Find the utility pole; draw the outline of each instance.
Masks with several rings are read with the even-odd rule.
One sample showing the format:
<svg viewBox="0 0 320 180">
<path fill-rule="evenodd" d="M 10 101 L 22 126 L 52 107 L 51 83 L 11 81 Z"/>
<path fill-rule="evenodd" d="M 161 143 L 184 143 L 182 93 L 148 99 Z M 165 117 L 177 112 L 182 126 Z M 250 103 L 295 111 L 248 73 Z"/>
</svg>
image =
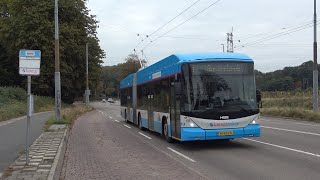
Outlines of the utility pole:
<svg viewBox="0 0 320 180">
<path fill-rule="evenodd" d="M 89 88 L 88 71 L 88 44 L 90 43 L 86 43 L 86 89 L 85 93 L 86 97 L 86 101 L 85 102 L 88 107 L 89 105 L 89 97 L 90 93 Z"/>
<path fill-rule="evenodd" d="M 314 0 L 314 35 L 313 52 L 314 65 L 313 72 L 313 110 L 314 112 L 318 112 L 318 70 L 317 65 L 318 67 L 317 58 L 317 22 L 316 5 L 316 0 Z"/>
<path fill-rule="evenodd" d="M 231 33 L 227 33 L 227 52 L 232 53 L 234 52 L 234 48 L 233 37 L 233 29 L 232 27 L 232 32 Z"/>
<path fill-rule="evenodd" d="M 223 52 L 225 52 L 224 44 L 221 44 L 223 48 Z"/>
<path fill-rule="evenodd" d="M 55 113 L 56 121 L 60 121 L 61 119 L 61 92 L 60 69 L 59 50 L 59 32 L 58 13 L 58 0 L 55 0 L 55 13 L 54 11 L 55 19 Z"/>
</svg>

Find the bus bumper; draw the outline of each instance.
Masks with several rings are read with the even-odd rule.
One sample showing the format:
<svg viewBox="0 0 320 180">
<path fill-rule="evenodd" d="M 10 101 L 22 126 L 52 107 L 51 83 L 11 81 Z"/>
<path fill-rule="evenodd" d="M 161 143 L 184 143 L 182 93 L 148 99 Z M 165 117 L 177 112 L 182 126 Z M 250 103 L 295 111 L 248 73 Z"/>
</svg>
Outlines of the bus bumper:
<svg viewBox="0 0 320 180">
<path fill-rule="evenodd" d="M 243 128 L 227 129 L 206 130 L 199 128 L 181 128 L 181 141 L 186 141 L 205 140 L 225 139 L 243 138 L 250 137 L 260 137 L 260 125 L 258 124 L 251 124 Z M 223 136 L 219 135 L 219 132 L 232 132 L 233 135 L 229 135 Z"/>
</svg>

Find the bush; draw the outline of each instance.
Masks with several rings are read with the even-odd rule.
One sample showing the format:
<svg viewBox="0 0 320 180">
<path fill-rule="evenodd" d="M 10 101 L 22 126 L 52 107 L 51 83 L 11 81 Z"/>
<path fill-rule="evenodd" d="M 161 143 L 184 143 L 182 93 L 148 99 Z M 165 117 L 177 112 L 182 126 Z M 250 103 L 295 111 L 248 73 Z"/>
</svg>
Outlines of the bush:
<svg viewBox="0 0 320 180">
<path fill-rule="evenodd" d="M 27 111 L 27 94 L 25 90 L 21 88 L 15 87 L 0 87 L 0 121 L 2 121 L 17 117 L 24 116 L 26 115 Z M 50 97 L 36 96 L 34 96 L 34 112 L 52 111 L 54 107 L 54 99 Z"/>
</svg>

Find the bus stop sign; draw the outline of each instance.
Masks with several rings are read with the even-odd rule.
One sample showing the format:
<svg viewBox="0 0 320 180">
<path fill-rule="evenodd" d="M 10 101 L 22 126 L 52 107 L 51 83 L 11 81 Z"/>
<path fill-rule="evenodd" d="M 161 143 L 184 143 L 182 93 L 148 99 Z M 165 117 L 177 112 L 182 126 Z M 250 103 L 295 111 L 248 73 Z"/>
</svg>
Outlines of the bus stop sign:
<svg viewBox="0 0 320 180">
<path fill-rule="evenodd" d="M 40 75 L 40 69 L 41 55 L 41 51 L 39 50 L 20 50 L 19 55 L 19 73 L 20 75 L 31 76 L 35 76 Z"/>
</svg>

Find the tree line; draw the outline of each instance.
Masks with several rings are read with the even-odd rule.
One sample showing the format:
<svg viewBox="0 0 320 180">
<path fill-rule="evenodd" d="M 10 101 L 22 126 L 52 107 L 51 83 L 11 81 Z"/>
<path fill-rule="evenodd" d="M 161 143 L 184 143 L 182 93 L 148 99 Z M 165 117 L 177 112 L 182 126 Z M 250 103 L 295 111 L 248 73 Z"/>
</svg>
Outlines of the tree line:
<svg viewBox="0 0 320 180">
<path fill-rule="evenodd" d="M 313 84 L 313 62 L 311 61 L 307 61 L 298 66 L 290 67 L 286 67 L 281 70 L 277 70 L 273 72 L 263 73 L 257 70 L 255 70 L 256 82 L 257 88 L 263 91 L 290 91 L 298 89 L 302 89 L 303 90 L 312 88 Z M 318 71 L 320 68 L 320 66 L 318 66 Z"/>
<path fill-rule="evenodd" d="M 54 0 L 0 0 L 0 86 L 15 86 L 26 87 L 26 77 L 18 75 L 18 54 L 20 49 L 32 49 L 41 50 L 42 54 L 41 61 L 41 75 L 37 77 L 33 77 L 32 84 L 32 90 L 34 94 L 45 96 L 54 96 L 54 34 L 55 30 L 54 23 Z M 95 16 L 91 15 L 86 5 L 86 0 L 59 0 L 60 51 L 60 64 L 62 97 L 62 101 L 71 103 L 78 97 L 82 97 L 85 89 L 85 72 L 86 74 L 85 47 L 86 43 L 89 43 L 89 83 L 90 89 L 96 89 L 99 85 L 102 68 L 102 60 L 105 56 L 105 52 L 101 49 L 97 35 L 98 22 Z"/>
</svg>

